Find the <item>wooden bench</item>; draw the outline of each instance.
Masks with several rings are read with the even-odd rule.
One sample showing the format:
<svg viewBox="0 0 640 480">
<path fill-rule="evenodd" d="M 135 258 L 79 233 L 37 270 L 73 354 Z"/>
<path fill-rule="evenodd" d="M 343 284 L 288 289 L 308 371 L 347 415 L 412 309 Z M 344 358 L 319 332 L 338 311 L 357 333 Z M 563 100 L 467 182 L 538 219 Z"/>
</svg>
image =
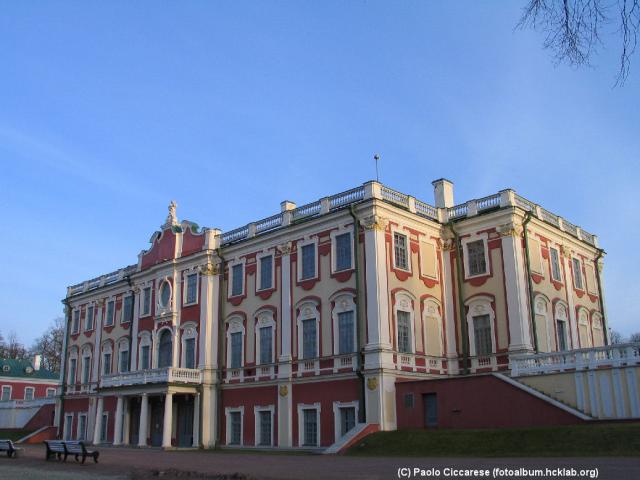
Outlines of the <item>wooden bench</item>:
<svg viewBox="0 0 640 480">
<path fill-rule="evenodd" d="M 58 440 L 45 440 L 43 442 L 46 446 L 46 461 L 55 456 L 59 461 L 63 456 L 65 461 L 68 454 L 64 445 L 64 441 Z"/>
<path fill-rule="evenodd" d="M 0 451 L 6 451 L 9 458 L 15 458 L 20 450 L 22 450 L 20 448 L 16 448 L 13 443 L 10 439 L 4 439 L 0 440 Z"/>
<path fill-rule="evenodd" d="M 66 450 L 65 461 L 66 459 L 66 455 L 74 455 L 76 461 L 80 461 L 84 464 L 87 457 L 92 457 L 95 463 L 98 463 L 99 452 L 94 450 L 88 450 L 82 441 L 65 441 L 64 444 Z"/>
</svg>

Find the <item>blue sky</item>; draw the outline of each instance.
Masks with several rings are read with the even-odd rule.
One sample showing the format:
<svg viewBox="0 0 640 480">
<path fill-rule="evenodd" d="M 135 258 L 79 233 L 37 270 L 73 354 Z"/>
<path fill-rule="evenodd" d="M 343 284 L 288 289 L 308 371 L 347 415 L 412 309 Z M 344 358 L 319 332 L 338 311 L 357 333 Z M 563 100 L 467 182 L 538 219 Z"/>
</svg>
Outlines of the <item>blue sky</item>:
<svg viewBox="0 0 640 480">
<path fill-rule="evenodd" d="M 387 2 L 355 1 L 301 2 L 4 2 L 0 23 L 0 204 L 3 214 L 0 290 L 0 332 L 14 331 L 28 344 L 60 313 L 66 286 L 132 263 L 165 217 L 168 201 L 176 199 L 180 218 L 227 230 L 277 212 L 284 198 L 301 204 L 350 188 L 374 177 L 373 152 L 381 153 L 381 181 L 397 189 L 432 203 L 431 180 L 445 176 L 455 182 L 456 201 L 480 197 L 509 187 L 599 236 L 606 253 L 605 280 L 610 324 L 625 335 L 638 330 L 637 277 L 640 256 L 629 242 L 640 234 L 635 200 L 640 171 L 640 59 L 636 56 L 626 87 L 613 89 L 619 45 L 614 36 L 593 60 L 593 67 L 578 70 L 554 64 L 539 33 L 515 30 L 523 2 Z"/>
</svg>

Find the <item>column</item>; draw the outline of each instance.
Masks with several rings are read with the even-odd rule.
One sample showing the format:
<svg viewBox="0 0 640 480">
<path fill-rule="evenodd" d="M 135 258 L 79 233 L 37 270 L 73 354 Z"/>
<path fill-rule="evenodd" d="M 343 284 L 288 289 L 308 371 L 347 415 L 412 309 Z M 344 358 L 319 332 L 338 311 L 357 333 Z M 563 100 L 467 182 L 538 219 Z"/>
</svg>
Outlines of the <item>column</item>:
<svg viewBox="0 0 640 480">
<path fill-rule="evenodd" d="M 206 369 L 217 368 L 217 354 L 218 334 L 217 321 L 219 313 L 219 307 L 218 296 L 220 277 L 218 274 L 219 267 L 212 264 L 208 264 L 200 268 L 200 321 L 199 344 L 199 358 L 198 365 Z"/>
<path fill-rule="evenodd" d="M 192 432 L 193 440 L 192 446 L 195 448 L 198 448 L 200 443 L 199 439 L 200 429 L 200 393 L 196 393 L 194 396 L 193 424 L 193 428 Z"/>
<path fill-rule="evenodd" d="M 173 404 L 173 392 L 167 392 L 165 396 L 164 411 L 163 431 L 163 435 L 162 448 L 171 448 L 172 426 Z"/>
<path fill-rule="evenodd" d="M 502 254 L 503 258 L 506 289 L 510 339 L 509 352 L 532 351 L 531 325 L 528 302 L 527 278 L 525 273 L 524 256 L 519 228 L 512 224 L 501 226 L 502 244 Z"/>
<path fill-rule="evenodd" d="M 123 429 L 123 434 L 122 445 L 129 445 L 130 441 L 130 419 L 131 421 L 130 409 L 131 399 L 126 397 L 125 396 L 123 403 L 124 410 Z"/>
<path fill-rule="evenodd" d="M 137 286 L 133 288 L 134 302 L 134 307 L 132 323 L 131 330 L 131 340 L 130 363 L 130 371 L 138 370 L 137 353 L 138 355 L 138 341 L 139 319 L 139 313 L 140 297 L 141 289 Z"/>
<path fill-rule="evenodd" d="M 570 335 L 569 349 L 575 349 L 579 348 L 578 331 L 576 317 L 574 295 L 573 278 L 571 274 L 572 270 L 571 265 L 571 252 L 568 247 L 561 247 L 565 274 L 565 288 L 567 295 L 567 299 L 569 312 L 569 337 Z"/>
<path fill-rule="evenodd" d="M 216 446 L 216 435 L 217 423 L 219 419 L 217 396 L 215 386 L 211 384 L 205 384 L 202 388 L 202 396 L 201 400 L 202 408 L 202 428 L 200 432 L 199 431 L 203 448 L 212 448 Z"/>
<path fill-rule="evenodd" d="M 291 258 L 290 256 L 292 248 L 290 242 L 279 247 L 281 254 L 281 296 L 282 300 L 281 323 L 281 353 L 279 359 L 280 362 L 291 362 L 292 356 L 291 348 L 292 334 L 292 327 L 291 310 L 292 306 L 291 289 Z M 291 371 L 290 366 L 283 372 L 288 377 Z"/>
<path fill-rule="evenodd" d="M 451 269 L 451 261 L 450 263 L 451 250 L 443 248 L 441 251 L 442 264 L 443 268 L 442 291 L 444 302 L 444 317 L 446 337 L 446 355 L 449 374 L 458 374 L 459 368 L 457 358 L 458 358 L 456 336 L 455 313 L 455 301 L 453 293 L 454 289 L 454 278 Z M 448 245 L 453 247 L 453 242 Z"/>
<path fill-rule="evenodd" d="M 97 401 L 94 432 L 93 443 L 95 446 L 101 442 L 102 434 L 102 426 L 103 404 L 103 397 L 98 397 Z"/>
<path fill-rule="evenodd" d="M 123 417 L 123 397 L 118 395 L 117 400 L 115 419 L 115 423 L 113 444 L 114 446 L 122 444 Z"/>
<path fill-rule="evenodd" d="M 94 320 L 95 332 L 95 341 L 92 372 L 91 379 L 92 382 L 98 382 L 99 380 L 100 365 L 102 352 L 101 351 L 101 342 L 103 310 L 105 302 L 101 301 L 98 305 L 97 303 L 95 310 L 96 312 Z"/>
<path fill-rule="evenodd" d="M 173 357 L 172 362 L 172 368 L 180 368 L 180 357 L 181 345 L 180 341 L 181 337 L 180 333 L 181 331 L 178 325 L 174 326 L 175 331 L 173 341 L 173 348 L 172 353 Z"/>
<path fill-rule="evenodd" d="M 148 395 L 144 392 L 141 397 L 141 404 L 139 426 L 139 436 L 138 447 L 146 447 L 147 445 L 148 416 Z"/>
</svg>

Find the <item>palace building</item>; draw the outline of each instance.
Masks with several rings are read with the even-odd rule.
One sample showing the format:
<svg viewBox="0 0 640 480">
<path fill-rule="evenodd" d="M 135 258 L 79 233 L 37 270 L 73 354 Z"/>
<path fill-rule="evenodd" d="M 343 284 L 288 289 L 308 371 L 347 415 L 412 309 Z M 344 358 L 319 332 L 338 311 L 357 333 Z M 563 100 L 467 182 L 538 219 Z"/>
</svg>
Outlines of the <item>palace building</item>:
<svg viewBox="0 0 640 480">
<path fill-rule="evenodd" d="M 532 385 L 562 359 L 566 375 L 579 375 L 569 366 L 568 352 L 609 351 L 601 274 L 603 252 L 595 236 L 509 190 L 455 205 L 452 182 L 444 179 L 434 181 L 434 206 L 374 182 L 298 207 L 291 201 L 282 201 L 280 213 L 227 232 L 178 219 L 173 201 L 163 227 L 152 235 L 149 248 L 139 253 L 137 263 L 68 288 L 64 301 L 67 323 L 58 424 L 60 436 L 116 445 L 179 447 L 233 446 L 325 449 L 357 434 L 412 425 L 414 394 L 422 394 L 424 425 L 435 422 L 448 404 L 425 393 L 425 386 L 447 385 L 446 379 L 472 381 L 486 379 L 516 388 L 509 381 L 545 396 L 545 385 Z M 609 400 L 620 418 L 633 415 L 639 399 L 625 398 L 620 416 L 616 401 L 616 377 L 626 393 L 637 387 L 635 369 L 633 375 L 611 376 L 611 395 L 597 391 L 602 407 Z M 606 416 L 591 399 L 591 370 L 585 370 L 583 404 L 575 408 L 594 418 Z M 585 368 L 603 359 L 585 354 Z M 536 374 L 526 387 L 527 369 Z"/>
</svg>

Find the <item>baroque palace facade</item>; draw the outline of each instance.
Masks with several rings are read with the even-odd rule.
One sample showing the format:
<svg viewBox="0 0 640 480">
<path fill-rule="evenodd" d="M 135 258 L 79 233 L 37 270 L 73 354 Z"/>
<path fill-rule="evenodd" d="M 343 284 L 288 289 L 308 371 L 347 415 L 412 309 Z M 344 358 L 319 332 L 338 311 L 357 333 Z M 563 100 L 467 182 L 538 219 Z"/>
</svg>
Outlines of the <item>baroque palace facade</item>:
<svg viewBox="0 0 640 480">
<path fill-rule="evenodd" d="M 58 425 L 61 436 L 117 445 L 177 447 L 249 446 L 253 447 L 318 448 L 330 446 L 358 427 L 368 424 L 387 431 L 397 427 L 396 382 L 468 376 L 509 370 L 513 357 L 607 345 L 607 335 L 600 275 L 603 254 L 596 237 L 509 190 L 457 205 L 453 202 L 453 184 L 443 178 L 434 182 L 435 207 L 375 182 L 299 207 L 289 201 L 281 202 L 281 213 L 225 233 L 177 219 L 173 201 L 165 224 L 151 238 L 151 248 L 140 253 L 136 264 L 68 288 L 65 304 L 67 326 Z"/>
</svg>

